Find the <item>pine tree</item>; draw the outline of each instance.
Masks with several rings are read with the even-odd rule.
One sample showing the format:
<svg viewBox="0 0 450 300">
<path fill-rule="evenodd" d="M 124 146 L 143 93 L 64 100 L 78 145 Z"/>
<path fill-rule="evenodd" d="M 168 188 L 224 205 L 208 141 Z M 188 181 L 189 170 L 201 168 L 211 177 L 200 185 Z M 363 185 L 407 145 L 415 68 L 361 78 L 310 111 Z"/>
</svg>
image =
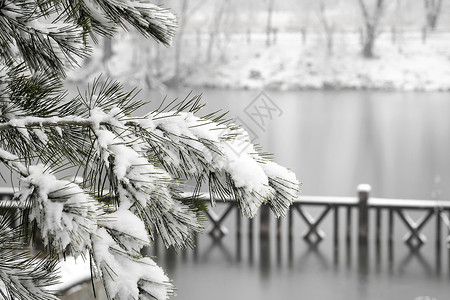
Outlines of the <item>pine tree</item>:
<svg viewBox="0 0 450 300">
<path fill-rule="evenodd" d="M 56 270 L 59 258 L 65 255 L 79 256 L 91 262 L 93 276 L 102 280 L 109 299 L 167 299 L 174 288 L 164 272 L 151 258 L 141 255 L 142 247 L 150 245 L 158 234 L 167 247 L 192 246 L 191 234 L 202 229 L 203 204 L 198 198 L 204 184 L 208 187 L 212 203 L 217 199 L 234 198 L 245 216 L 253 217 L 262 204 L 268 205 L 277 217 L 283 216 L 296 196 L 298 184 L 294 174 L 273 162 L 250 142 L 247 133 L 219 113 L 196 116 L 201 113 L 200 96 L 188 97 L 181 101 L 163 102 L 158 109 L 140 117 L 136 111 L 147 102 L 138 100 L 136 91 L 125 91 L 119 83 L 100 78 L 71 98 L 63 87 L 65 71 L 90 54 L 89 41 L 96 42 L 98 37 L 111 35 L 119 28 L 135 27 L 142 35 L 169 46 L 176 32 L 176 19 L 168 10 L 141 0 L 0 0 L 0 162 L 9 169 L 1 177 L 18 177 L 20 184 L 11 202 L 3 206 L 0 221 L 0 295 L 5 299 L 58 299 L 46 288 L 57 280 Z M 41 239 L 46 251 L 46 256 L 32 257 L 27 244 Z M 192 197 L 182 197 L 187 179 L 197 183 Z M 71 170 L 81 181 L 63 179 L 62 170 Z M 24 212 L 18 221 L 10 211 L 18 208 Z M 234 150 L 237 144 L 241 150 L 244 142 L 246 150 L 239 155 Z"/>
</svg>

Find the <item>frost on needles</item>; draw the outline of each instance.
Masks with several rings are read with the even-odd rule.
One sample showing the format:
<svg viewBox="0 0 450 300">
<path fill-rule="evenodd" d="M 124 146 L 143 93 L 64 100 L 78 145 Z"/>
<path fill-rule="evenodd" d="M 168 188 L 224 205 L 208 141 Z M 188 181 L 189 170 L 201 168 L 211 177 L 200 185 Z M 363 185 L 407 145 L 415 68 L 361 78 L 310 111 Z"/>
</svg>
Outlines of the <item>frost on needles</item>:
<svg viewBox="0 0 450 300">
<path fill-rule="evenodd" d="M 88 41 L 110 34 L 118 27 L 134 27 L 145 36 L 167 45 L 171 43 L 176 27 L 176 19 L 168 10 L 144 1 L 69 0 L 55 1 L 6 0 L 0 2 L 0 127 L 0 162 L 10 170 L 1 177 L 17 177 L 20 182 L 11 205 L 29 213 L 16 222 L 9 222 L 13 217 L 6 214 L 0 218 L 0 295 L 6 299 L 57 299 L 48 287 L 57 279 L 57 262 L 62 255 L 70 255 L 91 261 L 92 275 L 102 280 L 109 299 L 168 299 L 173 292 L 173 286 L 163 270 L 150 258 L 141 255 L 142 248 L 151 244 L 158 235 L 167 246 L 179 248 L 192 245 L 191 234 L 202 230 L 203 206 L 198 197 L 206 184 L 212 201 L 228 198 L 236 200 L 244 215 L 254 217 L 260 205 L 267 204 L 278 218 L 284 215 L 298 192 L 298 181 L 293 173 L 271 161 L 249 142 L 248 133 L 219 114 L 200 115 L 202 106 L 199 95 L 161 105 L 158 109 L 144 116 L 137 116 L 137 110 L 147 102 L 136 100 L 136 93 L 124 91 L 120 84 L 101 77 L 72 99 L 68 97 L 62 86 L 66 67 L 73 66 L 90 52 Z M 30 255 L 27 245 L 36 239 L 38 230 L 47 254 L 35 258 Z M 197 183 L 192 197 L 183 197 L 184 183 L 189 179 Z M 81 181 L 69 180 L 61 175 L 62 170 L 71 170 Z M 246 151 L 238 155 L 237 147 Z M 20 225 L 11 228 L 12 223 Z"/>
</svg>

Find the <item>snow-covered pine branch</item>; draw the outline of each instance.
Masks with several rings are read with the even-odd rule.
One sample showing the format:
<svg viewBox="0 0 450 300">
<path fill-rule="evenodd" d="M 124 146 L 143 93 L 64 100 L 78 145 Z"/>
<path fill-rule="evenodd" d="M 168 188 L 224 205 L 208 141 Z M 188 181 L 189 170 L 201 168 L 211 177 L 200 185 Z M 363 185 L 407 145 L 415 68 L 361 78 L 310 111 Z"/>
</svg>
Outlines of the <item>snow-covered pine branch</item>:
<svg viewBox="0 0 450 300">
<path fill-rule="evenodd" d="M 246 216 L 253 217 L 264 203 L 271 207 L 277 217 L 284 215 L 298 192 L 298 183 L 293 173 L 267 159 L 250 141 L 246 132 L 220 115 L 195 116 L 201 108 L 199 96 L 142 116 L 136 116 L 137 111 L 145 102 L 135 100 L 136 92 L 124 92 L 120 84 L 98 79 L 83 93 L 69 99 L 62 85 L 65 67 L 77 63 L 77 58 L 89 54 L 88 34 L 95 40 L 97 34 L 110 36 L 117 27 L 133 26 L 146 37 L 151 37 L 166 45 L 170 44 L 176 28 L 176 19 L 169 11 L 144 0 L 5 0 L 0 2 L 0 140 L 0 162 L 19 178 L 20 185 L 13 202 L 16 206 L 29 208 L 30 216 L 10 232 L 32 232 L 19 238 L 31 239 L 39 228 L 45 248 L 53 255 L 38 259 L 28 258 L 22 242 L 7 244 L 3 238 L 8 237 L 9 227 L 0 226 L 0 294 L 7 299 L 55 299 L 43 287 L 52 283 L 56 258 L 53 254 L 89 255 L 93 263 L 92 270 L 103 282 L 109 299 L 167 299 L 174 289 L 163 271 L 150 258 L 141 256 L 141 249 L 152 243 L 156 233 L 162 238 L 166 246 L 183 247 L 191 244 L 191 233 L 202 229 L 202 204 L 195 203 L 204 183 L 208 186 L 212 199 L 234 198 Z M 80 183 L 58 178 L 58 171 L 69 167 L 84 178 Z M 193 199 L 182 199 L 181 194 L 187 179 L 197 181 Z M 19 253 L 23 258 L 15 259 L 12 253 Z"/>
<path fill-rule="evenodd" d="M 22 203 L 31 207 L 31 219 L 40 228 L 45 246 L 58 253 L 69 251 L 75 256 L 90 251 L 98 271 L 111 298 L 123 296 L 121 292 L 169 295 L 171 287 L 166 276 L 152 277 L 142 270 L 135 274 L 135 282 L 122 275 L 121 269 L 126 269 L 128 264 L 137 270 L 145 266 L 162 274 L 152 261 L 139 255 L 141 248 L 151 243 L 155 232 L 162 238 L 166 246 L 182 247 L 191 244 L 191 233 L 202 229 L 200 212 L 181 200 L 182 179 L 197 179 L 197 195 L 202 184 L 207 183 L 213 199 L 231 197 L 237 201 L 244 214 L 252 218 L 263 203 L 269 204 L 276 216 L 283 216 L 295 197 L 298 189 L 298 183 L 294 174 L 270 161 L 258 152 L 243 129 L 225 120 L 219 115 L 208 115 L 202 118 L 194 116 L 200 109 L 198 97 L 182 102 L 171 111 L 156 111 L 142 117 L 130 114 L 141 104 L 118 86 L 110 82 L 102 84 L 97 82 L 85 93 L 63 103 L 70 103 L 70 110 L 64 104 L 54 109 L 53 113 L 25 116 L 26 104 L 12 100 L 19 113 L 2 114 L 4 122 L 0 122 L 0 134 L 8 133 L 20 136 L 26 141 L 37 135 L 36 141 L 25 146 L 29 149 L 22 153 L 21 145 L 12 153 L 5 151 L 12 146 L 7 142 L 1 142 L 0 159 L 21 175 L 22 190 L 17 194 Z M 38 159 L 47 166 L 22 159 L 22 155 L 41 152 L 54 140 L 61 138 L 73 131 L 83 134 L 77 138 L 85 145 L 84 154 L 78 157 L 81 171 L 84 175 L 83 188 L 75 183 L 57 179 L 51 172 L 51 167 L 56 161 L 42 153 Z M 141 230 L 127 232 L 130 223 Z M 51 144 L 62 152 L 65 146 Z M 68 153 L 67 157 L 77 157 Z M 104 194 L 105 187 L 110 191 Z"/>
<path fill-rule="evenodd" d="M 144 36 L 151 37 L 169 47 L 176 32 L 177 24 L 175 16 L 166 9 L 142 0 L 113 1 L 105 0 L 71 0 L 57 1 L 53 0 L 39 1 L 6 0 L 0 2 L 0 42 L 2 46 L 0 53 L 0 59 L 5 63 L 13 63 L 18 66 L 23 62 L 33 71 L 44 70 L 46 69 L 64 75 L 66 67 L 77 66 L 79 58 L 87 57 L 90 51 L 87 40 L 89 34 L 96 41 L 96 34 L 104 35 L 111 35 L 119 26 L 125 28 L 128 24 L 134 27 Z"/>
<path fill-rule="evenodd" d="M 125 203 L 116 208 L 107 207 L 96 201 L 75 183 L 57 179 L 40 165 L 29 167 L 29 175 L 21 180 L 25 185 L 16 196 L 23 206 L 30 207 L 30 228 L 36 224 L 40 230 L 44 246 L 54 253 L 69 253 L 75 257 L 89 253 L 92 257 L 95 264 L 94 273 L 102 279 L 108 296 L 112 299 L 138 299 L 140 295 L 150 295 L 155 299 L 166 299 L 172 293 L 173 287 L 165 273 L 150 258 L 141 256 L 141 248 L 149 245 L 150 241 L 144 221 L 130 211 Z"/>
<path fill-rule="evenodd" d="M 17 216 L 14 215 L 13 210 L 0 215 L 0 296 L 2 299 L 9 300 L 21 299 L 26 300 L 57 300 L 58 298 L 49 291 L 47 287 L 56 283 L 58 279 L 57 276 L 57 260 L 33 258 L 28 251 L 22 249 L 26 246 L 24 243 L 23 235 L 25 231 L 23 226 L 11 227 L 11 224 L 17 220 Z"/>
<path fill-rule="evenodd" d="M 293 173 L 269 160 L 259 153 L 251 143 L 246 131 L 232 123 L 216 122 L 194 116 L 192 112 L 177 112 L 155 113 L 147 118 L 153 120 L 154 130 L 143 132 L 149 145 L 148 155 L 156 157 L 165 168 L 175 176 L 182 174 L 188 178 L 197 180 L 198 190 L 204 181 L 208 183 L 212 201 L 216 198 L 232 198 L 237 201 L 244 213 L 248 216 L 253 217 L 262 203 L 266 203 L 270 206 L 277 217 L 284 216 L 297 193 L 299 187 L 297 179 Z"/>
<path fill-rule="evenodd" d="M 89 127 L 96 136 L 98 146 L 106 152 L 101 154 L 104 162 L 107 166 L 113 156 L 115 169 L 121 171 L 116 174 L 118 182 L 124 181 L 127 186 L 130 179 L 125 177 L 126 169 L 136 165 L 140 168 L 150 160 L 157 158 L 166 171 L 176 176 L 184 175 L 189 178 L 197 178 L 200 185 L 203 180 L 202 175 L 207 175 L 213 196 L 223 196 L 234 197 L 248 216 L 253 216 L 260 205 L 266 201 L 278 217 L 284 215 L 297 191 L 297 181 L 292 173 L 259 155 L 251 143 L 246 132 L 232 124 L 219 124 L 208 119 L 202 119 L 194 116 L 192 112 L 176 112 L 155 113 L 142 118 L 126 116 L 118 106 L 105 112 L 98 108 L 92 108 L 89 113 L 89 117 L 70 116 L 60 117 L 27 117 L 10 120 L 0 125 L 0 129 L 18 128 L 27 130 L 36 127 L 40 128 L 43 142 L 47 140 L 43 128 L 48 127 L 74 126 Z M 145 148 L 126 145 L 142 137 L 148 144 Z M 158 173 L 155 169 L 135 171 L 132 175 L 138 172 L 151 174 Z M 145 151 L 147 159 L 138 154 Z M 106 126 L 115 130 L 99 129 Z M 170 177 L 164 178 L 159 180 L 170 181 Z M 155 168 L 152 164 L 146 168 Z M 98 95 L 93 94 L 97 99 Z"/>
<path fill-rule="evenodd" d="M 170 46 L 177 29 L 177 21 L 175 16 L 168 10 L 161 7 L 142 0 L 127 0 L 119 1 L 97 0 L 77 0 L 79 5 L 92 19 L 91 24 L 94 29 L 108 28 L 113 25 L 126 27 L 126 23 L 130 24 L 142 34 L 147 37 L 152 37 L 157 41 L 167 46 Z"/>
</svg>

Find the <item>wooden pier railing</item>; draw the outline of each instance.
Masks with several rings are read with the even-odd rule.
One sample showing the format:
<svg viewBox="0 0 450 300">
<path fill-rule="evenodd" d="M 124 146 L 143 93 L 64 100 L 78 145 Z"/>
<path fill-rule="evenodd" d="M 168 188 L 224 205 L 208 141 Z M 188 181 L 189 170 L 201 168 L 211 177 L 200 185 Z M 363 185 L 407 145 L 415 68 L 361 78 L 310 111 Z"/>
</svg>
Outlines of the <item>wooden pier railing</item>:
<svg viewBox="0 0 450 300">
<path fill-rule="evenodd" d="M 436 249 L 440 248 L 443 242 L 450 243 L 450 201 L 436 200 L 417 200 L 377 198 L 370 197 L 370 185 L 362 184 L 357 187 L 356 197 L 350 197 L 300 196 L 292 205 L 287 217 L 287 233 L 290 244 L 295 233 L 293 223 L 296 213 L 304 221 L 306 228 L 302 236 L 304 241 L 312 245 L 318 245 L 325 237 L 325 232 L 319 227 L 328 216 L 332 214 L 332 237 L 334 246 L 338 247 L 340 240 L 340 227 L 341 211 L 345 211 L 345 240 L 346 244 L 351 244 L 353 231 L 352 215 L 357 212 L 357 238 L 359 248 L 368 247 L 370 232 L 375 232 L 375 245 L 379 246 L 382 239 L 381 229 L 383 224 L 387 224 L 387 242 L 391 247 L 394 241 L 394 220 L 396 216 L 405 226 L 406 231 L 403 239 L 406 245 L 413 250 L 417 250 L 425 244 L 427 240 L 426 236 L 421 232 L 425 225 L 434 219 L 435 223 L 435 239 Z M 217 201 L 217 205 L 226 205 L 225 209 L 218 215 L 212 208 L 205 212 L 212 227 L 208 233 L 215 239 L 220 239 L 228 233 L 228 229 L 224 225 L 225 221 L 232 211 L 236 210 L 236 234 L 239 239 L 242 233 L 241 215 L 234 200 L 228 199 Z M 261 237 L 268 235 L 270 230 L 270 224 L 269 211 L 267 207 L 261 207 L 259 233 Z M 0 188 L 0 206 L 10 206 L 13 193 L 10 188 Z M 276 234 L 278 241 L 281 237 L 281 219 L 276 219 Z M 312 207 L 323 208 L 317 217 L 313 217 L 308 210 Z M 253 237 L 254 231 L 253 227 L 254 220 L 250 219 L 248 223 L 248 234 Z M 422 212 L 422 217 L 416 220 L 409 214 L 411 210 Z M 370 230 L 370 215 L 375 216 L 375 228 Z M 388 217 L 387 222 L 382 219 L 383 211 L 387 212 Z M 441 238 L 443 234 L 442 228 L 444 224 L 446 229 L 445 239 Z M 209 201 L 208 195 L 204 195 L 200 199 L 204 201 Z M 10 209 L 23 209 L 18 206 Z"/>
<path fill-rule="evenodd" d="M 393 260 L 393 246 L 401 231 L 404 243 L 411 251 L 411 255 L 416 255 L 421 259 L 420 249 L 427 242 L 427 238 L 423 231 L 424 227 L 434 221 L 434 227 L 427 226 L 427 233 L 435 238 L 434 245 L 436 257 L 436 274 L 441 273 L 441 251 L 444 245 L 449 249 L 449 276 L 450 274 L 450 201 L 436 200 L 418 200 L 375 198 L 370 196 L 371 189 L 369 185 L 362 184 L 357 187 L 356 195 L 352 197 L 330 197 L 308 196 L 301 195 L 292 205 L 286 218 L 276 220 L 270 214 L 270 210 L 267 206 L 263 206 L 257 217 L 246 222 L 247 228 L 243 228 L 245 224 L 235 201 L 230 199 L 217 200 L 217 206 L 209 209 L 206 213 L 210 225 L 207 233 L 212 237 L 212 246 L 206 249 L 206 255 L 215 246 L 222 247 L 223 237 L 230 233 L 225 224 L 234 230 L 236 241 L 236 260 L 241 261 L 242 238 L 245 231 L 248 236 L 247 241 L 248 261 L 252 263 L 254 250 L 253 237 L 259 233 L 259 247 L 262 266 L 266 266 L 270 260 L 270 244 L 271 234 L 275 234 L 277 261 L 281 263 L 281 240 L 287 237 L 288 247 L 288 262 L 291 263 L 293 258 L 293 245 L 295 238 L 300 235 L 313 251 L 317 250 L 316 246 L 320 244 L 325 238 L 331 238 L 334 249 L 334 262 L 338 262 L 340 243 L 345 242 L 347 263 L 352 260 L 350 248 L 357 242 L 357 253 L 358 268 L 361 275 L 369 271 L 369 247 L 375 246 L 376 259 L 379 263 L 380 256 L 380 245 L 385 242 L 388 247 L 388 262 L 391 267 Z M 11 206 L 12 190 L 8 188 L 0 188 L 0 207 L 21 211 L 26 208 L 18 206 Z M 153 248 L 153 255 L 159 257 L 158 250 L 158 238 Z M 331 223 L 331 232 L 325 235 L 324 225 L 329 228 Z M 198 257 L 198 249 L 193 248 L 194 260 Z M 210 201 L 209 196 L 203 195 L 199 200 Z M 394 230 L 395 224 L 405 225 Z M 230 219 L 234 219 L 235 224 L 230 227 Z M 259 221 L 256 227 L 254 221 Z M 275 227 L 271 227 L 273 220 Z"/>
</svg>

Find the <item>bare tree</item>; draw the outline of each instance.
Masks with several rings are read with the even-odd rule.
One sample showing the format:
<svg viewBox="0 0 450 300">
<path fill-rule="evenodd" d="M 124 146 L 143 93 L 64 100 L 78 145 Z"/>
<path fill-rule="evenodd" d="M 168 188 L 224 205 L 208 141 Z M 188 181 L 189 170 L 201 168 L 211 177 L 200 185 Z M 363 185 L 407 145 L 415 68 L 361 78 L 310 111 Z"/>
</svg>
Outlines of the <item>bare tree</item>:
<svg viewBox="0 0 450 300">
<path fill-rule="evenodd" d="M 181 55 L 181 51 L 182 43 L 186 25 L 187 13 L 188 6 L 189 4 L 189 0 L 182 0 L 182 2 L 180 14 L 178 21 L 179 30 L 178 31 L 177 38 L 175 46 L 175 62 L 174 81 L 175 85 L 179 85 L 181 77 L 180 73 L 181 69 L 181 65 L 180 67 L 181 61 L 180 62 Z"/>
<path fill-rule="evenodd" d="M 319 5 L 319 10 L 318 17 L 324 29 L 326 37 L 327 53 L 330 57 L 333 53 L 334 35 L 335 31 L 335 27 L 333 23 L 331 23 L 326 13 L 326 7 L 323 1 L 321 1 Z"/>
<path fill-rule="evenodd" d="M 181 55 L 184 35 L 186 28 L 191 16 L 208 1 L 199 1 L 194 6 L 190 5 L 190 0 L 181 0 L 181 6 L 179 14 L 178 23 L 178 31 L 176 39 L 175 48 L 175 61 L 174 76 L 172 82 L 175 86 L 180 84 L 182 79 L 181 66 Z M 201 34 L 197 33 L 197 45 L 200 41 L 200 35 Z"/>
<path fill-rule="evenodd" d="M 442 0 L 424 0 L 425 9 L 426 17 L 426 24 L 428 28 L 432 30 L 432 31 L 436 29 L 437 21 L 441 11 L 442 5 Z"/>
<path fill-rule="evenodd" d="M 268 12 L 267 16 L 266 35 L 266 46 L 270 46 L 271 44 L 271 34 L 273 33 L 272 24 L 272 20 L 274 5 L 274 0 L 268 0 Z"/>
<path fill-rule="evenodd" d="M 216 5 L 214 17 L 210 32 L 209 33 L 209 39 L 207 49 L 207 61 L 209 64 L 212 60 L 212 54 L 215 42 L 216 42 L 216 38 L 218 37 L 223 16 L 227 6 L 229 2 L 229 0 L 225 0 L 223 1 L 219 1 L 215 2 Z"/>
<path fill-rule="evenodd" d="M 373 50 L 377 34 L 378 25 L 383 12 L 384 0 L 376 0 L 375 6 L 373 7 L 373 11 L 369 11 L 369 8 L 365 0 L 358 0 L 364 20 L 363 45 L 363 49 L 362 53 L 364 57 L 369 58 L 373 58 L 374 56 Z"/>
</svg>

